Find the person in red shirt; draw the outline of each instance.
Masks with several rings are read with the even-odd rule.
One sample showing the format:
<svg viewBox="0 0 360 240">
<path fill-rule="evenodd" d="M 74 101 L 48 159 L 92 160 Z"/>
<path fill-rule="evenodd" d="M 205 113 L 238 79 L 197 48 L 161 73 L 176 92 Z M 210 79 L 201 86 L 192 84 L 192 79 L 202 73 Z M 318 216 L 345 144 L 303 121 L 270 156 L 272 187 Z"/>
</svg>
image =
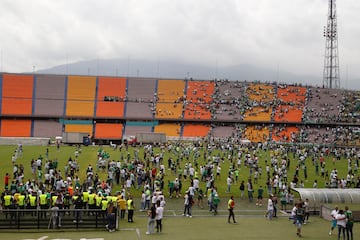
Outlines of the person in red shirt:
<svg viewBox="0 0 360 240">
<path fill-rule="evenodd" d="M 8 173 L 7 172 L 4 178 L 5 188 L 7 188 L 9 184 L 10 177 Z"/>
</svg>

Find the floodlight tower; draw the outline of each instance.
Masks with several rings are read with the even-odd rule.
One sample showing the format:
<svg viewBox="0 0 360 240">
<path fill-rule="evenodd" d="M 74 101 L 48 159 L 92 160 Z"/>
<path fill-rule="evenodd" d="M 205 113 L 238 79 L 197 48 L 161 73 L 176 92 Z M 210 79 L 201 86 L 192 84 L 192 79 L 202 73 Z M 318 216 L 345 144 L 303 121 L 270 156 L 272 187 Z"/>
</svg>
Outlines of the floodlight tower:
<svg viewBox="0 0 360 240">
<path fill-rule="evenodd" d="M 324 27 L 324 37 L 326 38 L 325 51 L 324 65 L 323 76 L 323 86 L 327 88 L 340 88 L 340 75 L 339 66 L 338 43 L 337 21 L 336 10 L 336 0 L 329 0 L 329 7 L 327 21 L 327 26 Z"/>
</svg>

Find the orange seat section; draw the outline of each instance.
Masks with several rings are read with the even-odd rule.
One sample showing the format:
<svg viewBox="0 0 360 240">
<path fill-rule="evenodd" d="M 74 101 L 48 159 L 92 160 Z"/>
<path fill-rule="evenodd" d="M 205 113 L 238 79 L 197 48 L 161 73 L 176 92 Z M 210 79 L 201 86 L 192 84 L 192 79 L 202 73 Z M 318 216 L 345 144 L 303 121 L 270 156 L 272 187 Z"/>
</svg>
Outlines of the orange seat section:
<svg viewBox="0 0 360 240">
<path fill-rule="evenodd" d="M 214 91 L 215 86 L 213 82 L 207 81 L 188 81 L 187 89 L 186 94 L 186 101 L 185 106 L 184 119 L 200 119 L 198 120 L 207 119 L 211 119 L 210 105 L 212 101 L 212 95 Z"/>
<path fill-rule="evenodd" d="M 274 115 L 274 122 L 302 122 L 303 111 L 305 104 L 306 92 L 306 88 L 304 87 L 297 86 L 279 85 L 277 89 L 277 98 L 280 100 L 280 104 L 276 107 Z"/>
<path fill-rule="evenodd" d="M 96 77 L 86 76 L 69 76 L 68 79 L 67 95 L 66 110 L 66 116 L 93 116 L 94 114 L 95 97 L 96 87 Z"/>
<path fill-rule="evenodd" d="M 273 130 L 272 136 L 272 140 L 278 142 L 291 142 L 295 141 L 297 136 L 299 132 L 299 129 L 296 127 L 275 127 Z"/>
<path fill-rule="evenodd" d="M 274 100 L 274 86 L 265 84 L 256 83 L 252 83 L 247 87 L 246 92 L 249 100 L 250 106 L 245 112 L 243 120 L 248 121 L 263 121 L 267 122 L 271 121 L 271 115 L 273 110 L 271 102 Z"/>
<path fill-rule="evenodd" d="M 183 129 L 183 137 L 204 137 L 208 136 L 210 130 L 210 126 L 203 125 L 199 124 L 186 124 Z"/>
<path fill-rule="evenodd" d="M 100 123 L 96 123 L 95 128 L 95 138 L 100 139 L 116 139 L 120 140 L 122 137 L 123 125 L 121 124 L 116 124 Z"/>
<path fill-rule="evenodd" d="M 280 85 L 277 90 L 277 98 L 283 101 L 283 102 L 294 103 L 301 103 L 303 106 L 305 103 L 306 93 L 306 89 L 305 87 L 289 86 L 282 86 Z"/>
<path fill-rule="evenodd" d="M 101 117 L 123 117 L 124 113 L 124 103 L 126 96 L 126 78 L 104 77 L 99 77 L 98 88 L 97 103 L 96 112 L 96 116 Z"/>
<path fill-rule="evenodd" d="M 156 118 L 161 119 L 178 119 L 182 118 L 184 95 L 185 82 L 182 80 L 158 80 L 158 91 L 157 93 L 158 99 L 156 107 Z"/>
<path fill-rule="evenodd" d="M 255 100 L 259 102 L 269 102 L 273 100 L 274 96 L 274 87 L 275 86 L 271 85 L 256 83 L 250 83 L 246 91 L 246 93 L 251 100 Z"/>
<path fill-rule="evenodd" d="M 180 124 L 169 124 L 165 123 L 167 124 L 160 124 L 156 126 L 155 125 L 154 132 L 157 133 L 165 133 L 166 136 L 177 137 L 181 136 L 180 135 L 180 132 L 181 128 Z"/>
<path fill-rule="evenodd" d="M 31 135 L 31 120 L 1 120 L 1 136 L 4 137 L 30 137 Z"/>
<path fill-rule="evenodd" d="M 255 126 L 247 126 L 245 132 L 245 138 L 251 141 L 252 142 L 263 142 L 268 141 L 270 132 L 268 128 L 267 127 Z"/>
<path fill-rule="evenodd" d="M 297 106 L 287 105 L 280 105 L 275 109 L 274 120 L 276 122 L 301 122 L 302 120 L 302 118 L 303 110 Z"/>
<path fill-rule="evenodd" d="M 31 115 L 32 113 L 33 84 L 33 76 L 29 75 L 3 74 L 2 98 L 2 114 L 8 114 Z"/>
<path fill-rule="evenodd" d="M 87 124 L 66 124 L 65 127 L 65 132 L 72 132 L 89 133 L 87 134 L 92 135 L 93 129 L 93 125 Z"/>
<path fill-rule="evenodd" d="M 244 115 L 244 121 L 260 121 L 269 122 L 271 119 L 272 107 L 266 107 L 256 106 L 258 107 L 253 107 L 247 110 Z"/>
</svg>

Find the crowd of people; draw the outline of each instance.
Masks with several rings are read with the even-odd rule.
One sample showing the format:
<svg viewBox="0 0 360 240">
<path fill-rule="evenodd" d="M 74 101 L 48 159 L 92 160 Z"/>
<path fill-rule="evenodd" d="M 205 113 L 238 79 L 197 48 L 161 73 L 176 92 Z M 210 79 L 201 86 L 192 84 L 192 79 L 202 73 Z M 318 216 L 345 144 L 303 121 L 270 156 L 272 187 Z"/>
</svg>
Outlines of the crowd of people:
<svg viewBox="0 0 360 240">
<path fill-rule="evenodd" d="M 225 194 L 238 195 L 242 198 L 248 197 L 248 201 L 261 207 L 263 197 L 270 196 L 267 208 L 269 218 L 276 217 L 279 210 L 285 211 L 290 210 L 287 206 L 294 206 L 294 194 L 291 188 L 308 186 L 315 187 L 341 188 L 360 187 L 358 172 L 360 153 L 357 148 L 332 148 L 318 145 L 310 147 L 267 144 L 245 145 L 234 138 L 224 139 L 215 139 L 211 138 L 196 143 L 170 142 L 155 150 L 153 144 L 130 149 L 123 144 L 111 154 L 103 147 L 98 147 L 96 168 L 89 164 L 85 167 L 80 166 L 78 158 L 82 155 L 81 148 L 76 148 L 73 157 L 69 158 L 63 169 L 59 168 L 58 159 L 49 159 L 47 150 L 44 157 L 40 155 L 30 162 L 32 176 L 24 176 L 24 166 L 17 163 L 17 159 L 13 158 L 14 171 L 12 177 L 8 172 L 4 177 L 5 189 L 1 197 L 3 210 L 12 217 L 7 209 L 28 209 L 28 215 L 41 214 L 40 218 L 46 218 L 46 210 L 52 210 L 55 214 L 54 227 L 61 227 L 61 218 L 70 209 L 80 210 L 73 215 L 73 223 L 81 223 L 85 214 L 93 214 L 99 210 L 109 231 L 114 231 L 114 214 L 119 213 L 119 219 L 123 221 L 127 210 L 128 214 L 127 222 L 134 222 L 135 203 L 131 193 L 142 190 L 139 209 L 148 213 L 148 234 L 153 234 L 155 221 L 157 231 L 161 232 L 164 209 L 166 205 L 165 198 L 184 198 L 184 216 L 193 218 L 192 209 L 195 205 L 203 209 L 207 205 L 210 212 L 217 216 L 220 199 L 218 189 L 220 185 L 226 186 Z M 346 158 L 348 162 L 347 175 L 340 175 L 336 168 L 336 161 L 344 161 Z M 312 167 L 320 182 L 311 184 L 307 182 L 308 172 Z M 261 158 L 264 151 L 269 152 L 269 157 Z M 119 160 L 113 160 L 112 154 L 120 155 Z M 81 172 L 85 170 L 85 179 L 80 180 Z M 334 159 L 330 164 L 324 159 Z M 19 146 L 14 155 L 20 154 Z M 100 175 L 107 177 L 100 181 Z M 228 203 L 229 210 L 233 203 Z M 121 190 L 114 192 L 114 188 Z M 232 214 L 228 217 L 233 218 Z"/>
</svg>

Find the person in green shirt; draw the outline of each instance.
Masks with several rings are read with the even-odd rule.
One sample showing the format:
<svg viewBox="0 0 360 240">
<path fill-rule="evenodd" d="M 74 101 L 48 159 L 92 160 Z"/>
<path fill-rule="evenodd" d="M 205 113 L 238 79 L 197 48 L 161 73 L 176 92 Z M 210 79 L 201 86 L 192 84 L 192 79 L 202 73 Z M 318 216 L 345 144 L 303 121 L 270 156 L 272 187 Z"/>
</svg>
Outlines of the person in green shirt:
<svg viewBox="0 0 360 240">
<path fill-rule="evenodd" d="M 217 192 L 214 190 L 213 193 L 214 194 L 213 197 L 213 205 L 214 215 L 217 215 L 218 213 L 217 208 L 218 210 L 218 206 L 220 202 L 220 199 Z"/>
<path fill-rule="evenodd" d="M 171 199 L 174 191 L 174 182 L 169 180 L 168 179 L 168 183 L 169 195 Z"/>
<path fill-rule="evenodd" d="M 346 227 L 346 231 L 347 239 L 350 240 L 350 239 L 353 240 L 353 228 L 354 220 L 352 211 L 350 210 L 348 206 L 346 206 L 345 209 L 345 215 L 347 220 Z"/>
<path fill-rule="evenodd" d="M 280 198 L 281 206 L 281 210 L 286 211 L 286 207 L 287 203 L 286 198 L 286 194 L 285 190 L 282 189 L 280 192 Z"/>
<path fill-rule="evenodd" d="M 259 186 L 257 193 L 258 191 L 257 203 L 256 201 L 256 206 L 262 206 L 263 196 L 263 194 L 264 190 L 262 186 L 260 184 L 260 188 Z"/>
</svg>

